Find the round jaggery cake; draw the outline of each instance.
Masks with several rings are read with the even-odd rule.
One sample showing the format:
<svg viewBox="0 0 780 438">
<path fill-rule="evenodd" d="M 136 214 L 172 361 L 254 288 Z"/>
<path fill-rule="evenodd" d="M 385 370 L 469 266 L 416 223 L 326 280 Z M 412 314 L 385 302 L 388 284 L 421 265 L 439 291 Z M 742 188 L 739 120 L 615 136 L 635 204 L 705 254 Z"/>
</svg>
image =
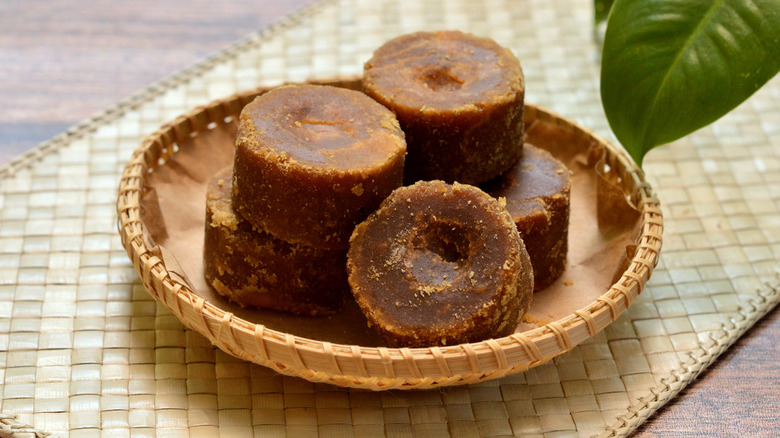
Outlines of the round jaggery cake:
<svg viewBox="0 0 780 438">
<path fill-rule="evenodd" d="M 476 184 L 492 179 L 510 168 L 519 158 L 523 143 L 524 79 L 520 64 L 512 52 L 491 40 L 455 31 L 413 33 L 392 39 L 376 50 L 364 67 L 363 87 L 367 94 L 393 111 L 397 116 L 406 135 L 408 150 L 404 182 L 439 179 L 449 182 Z"/>
<path fill-rule="evenodd" d="M 547 151 L 526 143 L 520 162 L 499 178 L 484 185 L 484 189 L 492 196 L 505 199 L 507 209 L 511 215 L 524 242 L 533 266 L 535 290 L 541 290 L 553 283 L 565 270 L 568 245 L 568 236 L 570 209 L 571 171 Z"/>
<path fill-rule="evenodd" d="M 335 313 L 350 295 L 346 272 L 346 250 L 324 250 L 282 241 L 267 233 L 253 229 L 252 225 L 235 214 L 232 207 L 231 194 L 232 168 L 228 167 L 217 173 L 209 183 L 207 189 L 205 237 L 203 260 L 206 281 L 220 294 L 243 306 L 274 309 L 305 315 L 323 315 Z"/>
<path fill-rule="evenodd" d="M 416 347 L 474 342 L 511 334 L 530 305 L 533 289 L 533 278 L 530 260 L 511 217 L 499 202 L 476 187 L 457 183 L 450 185 L 440 181 L 422 181 L 395 190 L 369 218 L 357 226 L 351 238 L 347 266 L 349 283 L 355 298 L 371 325 L 375 327 L 389 345 L 397 347 L 408 346 Z"/>
<path fill-rule="evenodd" d="M 279 87 L 258 97 L 243 109 L 240 116 L 234 165 L 233 201 L 237 212 L 254 226 L 288 242 L 299 243 L 318 248 L 346 249 L 353 227 L 371 213 L 391 191 L 401 185 L 406 147 L 404 136 L 394 115 L 387 109 L 360 92 L 334 87 L 302 84 Z"/>
</svg>

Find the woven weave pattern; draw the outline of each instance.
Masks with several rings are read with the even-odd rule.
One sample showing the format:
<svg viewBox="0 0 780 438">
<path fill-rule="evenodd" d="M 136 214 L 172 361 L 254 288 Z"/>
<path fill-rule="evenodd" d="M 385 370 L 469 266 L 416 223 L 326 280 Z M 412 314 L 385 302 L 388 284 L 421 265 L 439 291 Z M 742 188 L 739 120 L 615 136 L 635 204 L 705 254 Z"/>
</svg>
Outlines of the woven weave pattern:
<svg viewBox="0 0 780 438">
<path fill-rule="evenodd" d="M 527 100 L 554 109 L 606 137 L 610 136 L 598 101 L 598 52 L 592 40 L 590 2 L 502 1 L 378 1 L 346 0 L 322 4 L 290 24 L 250 39 L 194 69 L 153 88 L 102 117 L 76 129 L 0 171 L 0 376 L 2 387 L 0 411 L 34 427 L 72 437 L 103 435 L 108 436 L 282 436 L 495 436 L 521 434 L 553 436 L 627 433 L 708 364 L 758 317 L 778 302 L 777 273 L 780 245 L 780 84 L 777 79 L 722 121 L 684 140 L 648 154 L 644 167 L 663 204 L 666 225 L 663 256 L 648 286 L 627 313 L 597 336 L 555 360 L 521 374 L 470 386 L 427 391 L 373 393 L 308 382 L 240 361 L 215 348 L 199 334 L 189 330 L 145 291 L 117 236 L 115 210 L 117 185 L 124 163 L 146 134 L 191 108 L 244 89 L 313 77 L 359 74 L 372 50 L 393 35 L 423 29 L 455 28 L 490 37 L 515 50 L 526 74 Z"/>
<path fill-rule="evenodd" d="M 595 301 L 571 314 L 537 328 L 505 337 L 469 344 L 414 349 L 374 348 L 369 344 L 348 345 L 323 341 L 317 332 L 302 337 L 303 326 L 299 325 L 284 329 L 262 315 L 248 314 L 210 297 L 209 286 L 183 280 L 181 276 L 195 273 L 176 263 L 176 255 L 183 255 L 177 245 L 183 242 L 193 243 L 192 233 L 202 233 L 204 224 L 190 225 L 184 233 L 177 232 L 176 218 L 143 217 L 141 211 L 162 208 L 140 202 L 149 178 L 186 165 L 176 163 L 194 161 L 185 157 L 199 150 L 204 154 L 195 161 L 210 160 L 219 162 L 218 148 L 232 148 L 234 124 L 241 109 L 259 90 L 254 90 L 210 103 L 179 117 L 145 139 L 124 170 L 117 203 L 118 223 L 124 247 L 149 293 L 162 302 L 187 326 L 206 336 L 211 342 L 234 355 L 267 366 L 282 373 L 311 380 L 364 389 L 421 389 L 477 382 L 523 371 L 548 360 L 593 336 L 619 316 L 639 294 L 657 261 L 662 229 L 660 210 L 650 188 L 625 154 L 565 120 L 531 104 L 525 107 L 528 141 L 540 145 L 553 141 L 563 142 L 569 151 L 586 148 L 591 159 L 600 156 L 610 169 L 605 178 L 621 181 L 621 199 L 628 192 L 641 207 L 643 223 L 631 263 L 609 290 L 583 291 Z M 170 234 L 181 237 L 159 242 L 167 250 L 155 249 L 148 244 L 151 233 L 143 230 L 153 228 L 163 220 Z M 177 204 L 174 209 L 192 224 L 194 214 L 201 217 L 204 207 L 201 200 L 192 209 Z M 194 167 L 181 177 L 187 180 L 206 180 L 212 175 L 213 169 L 198 173 Z M 365 321 L 355 327 L 346 321 L 330 319 L 324 323 L 363 330 Z M 176 198 L 185 189 L 179 187 L 166 195 L 161 191 L 158 198 Z M 331 82 L 344 86 L 359 87 L 359 81 Z M 551 289 L 544 294 L 561 297 L 561 289 Z M 582 218 L 580 211 L 575 209 L 574 218 Z M 296 323 L 310 325 L 310 320 Z M 587 195 L 575 192 L 574 197 Z M 202 199 L 204 194 L 192 194 Z"/>
</svg>

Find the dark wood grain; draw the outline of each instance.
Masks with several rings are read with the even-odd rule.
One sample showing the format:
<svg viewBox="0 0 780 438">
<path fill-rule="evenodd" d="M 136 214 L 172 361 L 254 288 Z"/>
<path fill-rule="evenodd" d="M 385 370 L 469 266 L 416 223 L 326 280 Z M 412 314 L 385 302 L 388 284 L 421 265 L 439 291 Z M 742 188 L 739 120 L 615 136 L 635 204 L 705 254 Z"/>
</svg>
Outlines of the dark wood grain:
<svg viewBox="0 0 780 438">
<path fill-rule="evenodd" d="M 694 382 L 640 427 L 635 436 L 645 438 L 660 436 L 742 437 L 780 437 L 780 346 L 780 306 L 759 321 Z"/>
<path fill-rule="evenodd" d="M 252 32 L 269 25 L 311 1 L 237 0 L 138 1 L 2 0 L 0 7 L 0 165 L 74 124 Z M 637 433 L 638 437 L 670 436 L 780 436 L 780 333 L 780 312 L 776 309 L 744 337 L 693 384 L 646 423 Z"/>
<path fill-rule="evenodd" d="M 137 92 L 150 84 L 186 67 L 248 34 L 263 28 L 313 1 L 239 0 L 217 1 L 204 0 L 170 1 L 137 0 L 131 1 L 99 0 L 84 1 L 66 0 L 2 0 L 0 6 L 0 165 L 74 124 Z"/>
</svg>

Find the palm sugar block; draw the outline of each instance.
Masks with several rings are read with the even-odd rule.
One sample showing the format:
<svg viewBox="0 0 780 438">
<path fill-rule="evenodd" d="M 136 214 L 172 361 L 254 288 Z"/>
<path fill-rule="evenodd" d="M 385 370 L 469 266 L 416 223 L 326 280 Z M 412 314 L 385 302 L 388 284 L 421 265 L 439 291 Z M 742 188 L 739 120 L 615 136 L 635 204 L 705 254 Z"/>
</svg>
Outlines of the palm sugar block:
<svg viewBox="0 0 780 438">
<path fill-rule="evenodd" d="M 408 150 L 404 182 L 439 179 L 449 182 L 457 181 L 468 184 L 478 184 L 493 178 L 507 170 L 519 159 L 523 144 L 524 78 L 520 64 L 511 51 L 491 40 L 456 31 L 414 33 L 392 39 L 377 49 L 364 67 L 363 85 L 365 93 L 394 111 L 406 135 Z"/>
<path fill-rule="evenodd" d="M 521 160 L 511 169 L 499 178 L 484 185 L 483 188 L 493 197 L 505 199 L 507 209 L 511 215 L 524 242 L 533 266 L 536 290 L 542 290 L 554 282 L 565 271 L 568 245 L 568 236 L 570 209 L 571 173 L 567 167 L 548 152 L 532 145 L 526 143 Z"/>
<path fill-rule="evenodd" d="M 243 109 L 240 116 L 234 165 L 233 202 L 237 213 L 253 225 L 285 241 L 326 249 L 346 249 L 354 226 L 368 216 L 391 191 L 402 184 L 406 145 L 403 133 L 393 113 L 360 92 L 328 86 L 301 84 L 276 88 L 258 97 Z"/>
<path fill-rule="evenodd" d="M 347 266 L 349 283 L 355 298 L 371 325 L 376 328 L 390 347 L 447 345 L 477 341 L 511 334 L 530 305 L 533 289 L 533 276 L 530 260 L 510 214 L 498 201 L 476 187 L 457 183 L 452 185 L 439 181 L 423 181 L 395 190 L 367 220 L 357 226 L 351 238 Z"/>
<path fill-rule="evenodd" d="M 283 241 L 267 233 L 254 229 L 251 224 L 235 214 L 232 207 L 231 192 L 232 169 L 228 167 L 217 173 L 209 183 L 207 189 L 204 253 L 204 268 L 206 280 L 218 293 L 243 306 L 274 309 L 305 315 L 321 315 L 335 313 L 350 295 L 346 275 L 346 250 L 323 250 Z"/>
</svg>

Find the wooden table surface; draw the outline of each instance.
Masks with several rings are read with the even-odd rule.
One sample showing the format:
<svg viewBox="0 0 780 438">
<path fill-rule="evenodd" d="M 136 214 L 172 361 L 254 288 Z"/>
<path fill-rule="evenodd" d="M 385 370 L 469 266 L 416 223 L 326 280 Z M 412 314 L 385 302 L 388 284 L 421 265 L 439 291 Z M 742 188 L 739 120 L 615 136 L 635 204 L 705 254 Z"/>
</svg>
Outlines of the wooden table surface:
<svg viewBox="0 0 780 438">
<path fill-rule="evenodd" d="M 196 0 L 163 2 L 147 0 L 124 2 L 103 0 L 84 2 L 76 0 L 2 0 L 0 7 L 0 166 L 52 136 L 161 79 L 191 64 L 252 32 L 267 26 L 312 1 L 237 0 L 223 1 Z M 640 428 L 635 436 L 780 436 L 780 310 L 775 309 L 742 338 L 696 381 Z"/>
</svg>

